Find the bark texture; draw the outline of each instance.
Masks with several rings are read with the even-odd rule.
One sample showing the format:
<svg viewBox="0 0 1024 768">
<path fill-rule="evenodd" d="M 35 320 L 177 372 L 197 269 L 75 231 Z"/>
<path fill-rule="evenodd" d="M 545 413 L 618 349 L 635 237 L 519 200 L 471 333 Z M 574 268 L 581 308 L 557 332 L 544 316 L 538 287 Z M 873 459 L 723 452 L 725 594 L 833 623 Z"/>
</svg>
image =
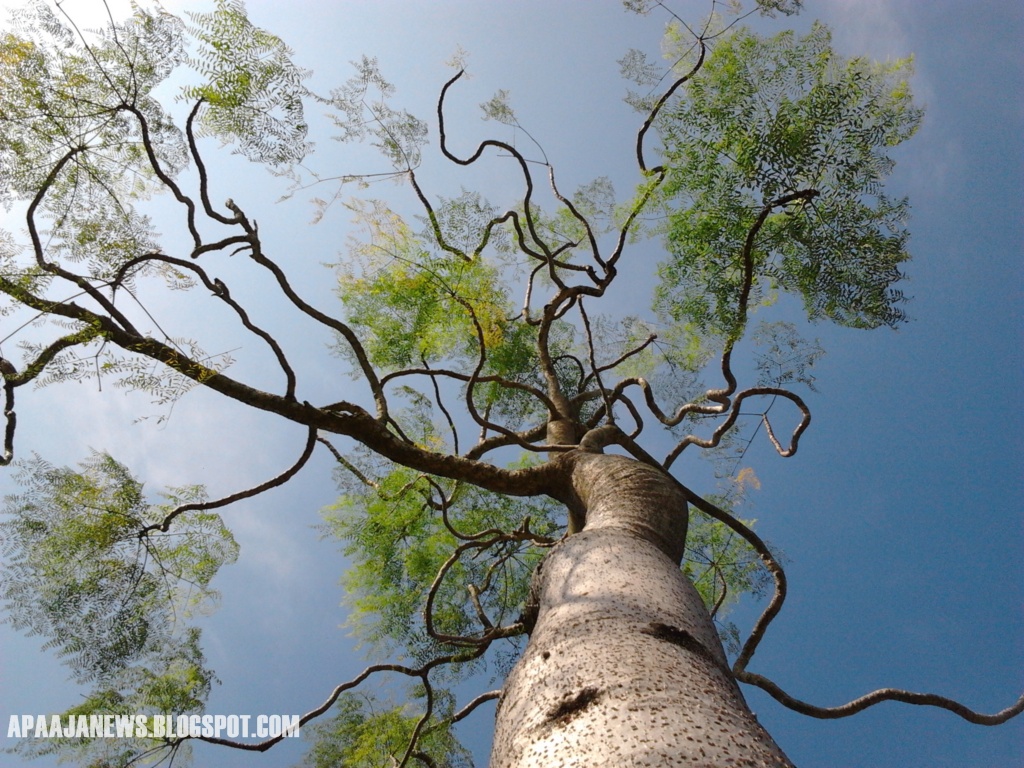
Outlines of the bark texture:
<svg viewBox="0 0 1024 768">
<path fill-rule="evenodd" d="M 658 471 L 625 457 L 581 454 L 573 465 L 573 486 L 587 515 L 583 532 L 567 537 L 548 554 L 535 577 L 536 623 L 524 655 L 508 678 L 499 704 L 491 768 L 549 768 L 618 766 L 792 766 L 751 713 L 731 673 L 714 626 L 696 590 L 680 570 L 686 531 L 686 503 L 677 487 Z"/>
</svg>

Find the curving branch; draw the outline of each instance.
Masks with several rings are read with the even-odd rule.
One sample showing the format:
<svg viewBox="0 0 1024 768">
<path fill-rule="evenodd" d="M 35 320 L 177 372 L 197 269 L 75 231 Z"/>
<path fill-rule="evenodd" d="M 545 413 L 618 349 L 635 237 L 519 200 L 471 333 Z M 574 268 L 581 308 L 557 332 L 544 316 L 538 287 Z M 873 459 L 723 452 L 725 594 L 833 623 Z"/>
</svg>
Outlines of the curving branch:
<svg viewBox="0 0 1024 768">
<path fill-rule="evenodd" d="M 643 173 L 653 175 L 663 175 L 666 171 L 661 165 L 648 169 L 644 157 L 644 140 L 648 131 L 652 126 L 663 107 L 677 90 L 696 75 L 703 65 L 706 55 L 707 49 L 703 38 L 697 37 L 697 43 L 700 51 L 697 62 L 687 74 L 677 79 L 661 97 L 651 111 L 638 132 L 636 143 L 636 155 L 638 166 Z"/>
<path fill-rule="evenodd" d="M 501 694 L 501 690 L 493 690 L 479 695 L 466 705 L 458 712 L 453 715 L 450 721 L 453 724 L 464 719 L 470 714 L 479 706 L 488 701 L 494 700 L 499 698 Z"/>
<path fill-rule="evenodd" d="M 598 374 L 614 369 L 630 358 L 640 353 L 657 340 L 657 334 L 651 333 L 645 341 L 636 347 L 627 351 L 611 362 L 595 368 L 593 372 L 585 376 L 581 381 L 579 389 L 584 390 L 592 378 L 596 379 Z"/>
<path fill-rule="evenodd" d="M 378 418 L 385 420 L 388 414 L 388 406 L 377 375 L 361 342 L 353 330 L 346 324 L 318 310 L 307 303 L 295 292 L 283 271 L 277 264 L 263 253 L 256 225 L 249 220 L 233 200 L 228 199 L 225 204 L 236 216 L 238 222 L 246 232 L 250 256 L 253 260 L 271 272 L 285 296 L 303 313 L 343 336 L 355 355 L 360 369 L 369 385 L 376 405 Z"/>
<path fill-rule="evenodd" d="M 298 460 L 289 468 L 279 475 L 261 484 L 214 501 L 188 503 L 177 507 L 166 515 L 161 522 L 148 525 L 141 529 L 137 535 L 140 541 L 154 531 L 167 532 L 173 520 L 180 515 L 188 511 L 206 511 L 226 506 L 242 500 L 256 496 L 266 491 L 284 484 L 294 476 L 306 463 L 311 456 L 317 440 L 316 429 L 310 427 L 305 446 Z"/>
<path fill-rule="evenodd" d="M 356 687 L 373 675 L 383 672 L 392 672 L 419 679 L 429 688 L 429 673 L 441 665 L 465 663 L 480 657 L 487 650 L 485 646 L 468 651 L 434 658 L 418 668 L 388 663 L 372 665 L 364 669 L 359 675 L 335 687 L 322 704 L 301 716 L 298 723 L 300 727 L 323 714 L 336 702 L 340 695 Z M 286 737 L 288 734 L 280 734 L 257 743 L 250 743 L 217 737 L 197 736 L 180 738 L 179 742 L 189 738 L 205 742 L 247 751 L 265 752 Z"/>
<path fill-rule="evenodd" d="M 61 278 L 76 285 L 93 299 L 109 314 L 111 319 L 119 323 L 128 333 L 138 333 L 127 317 L 120 312 L 113 303 L 85 278 L 62 268 L 46 259 L 44 247 L 36 223 L 36 212 L 51 188 L 66 166 L 79 155 L 89 150 L 86 146 L 82 145 L 71 149 L 60 158 L 51 170 L 28 206 L 26 213 L 26 224 L 32 244 L 33 255 L 38 266 L 47 273 Z M 20 299 L 16 292 L 14 296 Z"/>
<path fill-rule="evenodd" d="M 534 534 L 529 528 L 529 518 L 526 518 L 518 529 L 510 533 L 495 529 L 482 532 L 472 539 L 461 543 L 440 568 L 429 588 L 423 613 L 426 631 L 433 639 L 459 647 L 487 647 L 495 639 L 518 636 L 526 632 L 523 623 L 519 621 L 507 626 L 494 626 L 479 607 L 478 597 L 479 591 L 474 595 L 472 586 L 470 592 L 471 599 L 478 608 L 484 630 L 479 636 L 450 635 L 439 631 L 434 625 L 433 616 L 433 606 L 441 586 L 447 573 L 461 558 L 464 552 L 471 550 L 483 551 L 503 543 L 529 542 L 539 546 L 550 546 L 552 542 L 550 538 Z"/>
<path fill-rule="evenodd" d="M 520 434 L 503 426 L 483 418 L 479 413 L 474 402 L 473 391 L 479 380 L 479 374 L 486 362 L 486 347 L 484 331 L 471 304 L 463 298 L 453 294 L 453 299 L 464 307 L 468 311 L 476 333 L 480 352 L 477 364 L 468 381 L 465 400 L 468 412 L 477 424 L 486 430 L 491 430 L 505 436 L 521 447 L 532 452 L 560 451 L 571 450 L 574 446 L 569 442 L 538 445 L 522 441 Z M 558 386 L 549 387 L 549 403 L 556 408 L 550 412 L 550 420 L 555 421 L 565 418 L 566 411 L 557 407 L 559 398 L 565 400 Z M 550 356 L 547 355 L 552 379 L 554 375 L 553 367 L 550 363 Z M 546 352 L 546 344 L 540 344 L 541 351 Z"/>
<path fill-rule="evenodd" d="M 601 257 L 596 236 L 588 219 L 580 213 L 571 200 L 563 196 L 557 188 L 553 166 L 549 166 L 549 181 L 552 192 L 556 199 L 563 204 L 573 217 L 583 225 L 585 229 L 593 258 L 602 267 L 606 266 L 605 260 Z M 587 270 L 593 281 L 599 283 L 596 274 L 591 270 Z"/>
<path fill-rule="evenodd" d="M 993 714 L 985 714 L 977 712 L 954 700 L 936 694 L 912 692 L 894 688 L 878 689 L 840 706 L 832 707 L 821 707 L 809 704 L 793 697 L 768 678 L 742 669 L 733 670 L 737 680 L 759 687 L 786 707 L 805 715 L 821 719 L 837 719 L 853 715 L 882 702 L 893 701 L 922 706 L 931 706 L 947 710 L 976 725 L 999 725 L 1024 712 L 1024 694 L 1013 705 Z"/>
<path fill-rule="evenodd" d="M 207 216 L 225 225 L 232 225 L 239 224 L 240 220 L 237 214 L 232 218 L 227 217 L 215 210 L 211 204 L 208 191 L 209 185 L 209 179 L 206 167 L 198 148 L 194 130 L 194 121 L 205 100 L 200 98 L 193 107 L 187 118 L 185 131 L 191 156 L 195 164 L 199 177 L 199 184 L 200 198 Z"/>
<path fill-rule="evenodd" d="M 816 189 L 811 188 L 792 192 L 774 199 L 763 205 L 756 219 L 749 229 L 740 253 L 740 260 L 742 264 L 743 278 L 737 304 L 737 315 L 734 328 L 730 331 L 725 349 L 729 352 L 742 335 L 748 319 L 749 301 L 755 275 L 754 262 L 754 246 L 758 234 L 773 211 L 797 201 L 811 201 L 820 194 Z"/>
<path fill-rule="evenodd" d="M 470 254 L 448 243 L 442 231 L 434 209 L 416 180 L 415 172 L 410 168 L 407 172 L 411 184 L 420 202 L 427 214 L 435 238 L 439 246 L 445 251 L 454 255 L 467 262 L 475 261 L 486 247 L 489 242 L 495 227 L 508 221 L 517 216 L 516 212 L 510 210 L 499 216 L 493 217 L 487 224 L 479 242 Z"/>
<path fill-rule="evenodd" d="M 488 453 L 501 448 L 521 445 L 522 443 L 531 444 L 544 438 L 547 428 L 546 424 L 539 424 L 529 429 L 512 433 L 511 435 L 501 434 L 485 437 L 486 429 L 482 434 L 478 443 L 464 454 L 465 459 L 479 459 Z"/>
<path fill-rule="evenodd" d="M 19 374 L 9 362 L 3 361 L 9 366 L 9 370 L 5 370 L 5 380 L 15 387 L 21 386 L 34 380 L 43 372 L 48 364 L 64 350 L 89 343 L 102 335 L 98 329 L 87 326 L 72 333 L 57 339 L 42 349 L 36 357 L 25 365 L 24 370 Z M 5 286 L 5 280 L 0 277 L 0 286 Z"/>
<path fill-rule="evenodd" d="M 732 403 L 727 416 L 717 427 L 710 438 L 704 439 L 691 434 L 680 440 L 668 455 L 663 463 L 667 470 L 688 445 L 696 445 L 704 449 L 717 447 L 725 433 L 733 427 L 740 414 L 740 406 L 748 397 L 763 396 L 783 397 L 794 403 L 801 412 L 801 418 L 791 435 L 789 446 L 784 448 L 776 437 L 767 416 L 767 412 L 762 414 L 762 419 L 771 442 L 782 457 L 790 457 L 796 453 L 800 437 L 810 424 L 811 418 L 810 410 L 799 396 L 787 390 L 774 387 L 753 387 L 738 393 Z"/>
<path fill-rule="evenodd" d="M 177 184 L 163 168 L 154 149 L 148 121 L 143 113 L 136 106 L 125 103 L 119 107 L 119 111 L 125 111 L 133 115 L 138 122 L 140 129 L 143 148 L 146 152 L 150 167 L 165 187 L 171 191 L 177 201 L 185 206 L 187 211 L 187 225 L 196 248 L 200 247 L 202 241 L 195 222 L 196 205 L 191 198 L 184 194 Z M 191 112 L 186 124 L 189 134 L 190 147 L 195 148 L 190 131 L 193 117 L 199 106 L 198 102 L 196 106 Z"/>
<path fill-rule="evenodd" d="M 429 765 L 433 762 L 422 753 L 416 752 L 416 746 L 425 725 L 433 713 L 434 696 L 433 687 L 429 681 L 428 672 L 424 672 L 419 676 L 424 687 L 426 703 L 424 712 L 415 725 L 405 752 L 402 759 L 395 768 L 405 768 L 411 758 L 415 755 L 422 755 L 418 758 Z"/>
<path fill-rule="evenodd" d="M 531 200 L 534 186 L 527 160 L 516 148 L 505 142 L 489 139 L 480 143 L 474 153 L 469 158 L 461 158 L 455 155 L 448 149 L 444 115 L 444 101 L 449 88 L 466 73 L 461 70 L 442 86 L 437 105 L 439 140 L 439 147 L 446 158 L 462 166 L 468 166 L 477 162 L 487 148 L 492 147 L 508 153 L 516 160 L 522 172 L 526 188 L 523 198 L 523 209 L 522 217 L 526 222 L 527 228 L 533 241 L 540 249 L 542 253 L 538 254 L 521 242 L 525 252 L 545 260 L 551 259 L 553 255 L 550 248 L 537 231 L 531 210 Z M 515 214 L 512 221 L 522 239 L 522 232 L 518 223 L 520 216 Z"/>
<path fill-rule="evenodd" d="M 609 392 L 602 382 L 599 368 L 597 364 L 592 330 L 588 315 L 585 310 L 583 298 L 578 301 L 579 312 L 584 326 L 591 372 L 587 375 L 594 377 L 599 391 L 604 400 L 604 419 L 610 424 L 615 424 L 613 401 Z"/>
</svg>

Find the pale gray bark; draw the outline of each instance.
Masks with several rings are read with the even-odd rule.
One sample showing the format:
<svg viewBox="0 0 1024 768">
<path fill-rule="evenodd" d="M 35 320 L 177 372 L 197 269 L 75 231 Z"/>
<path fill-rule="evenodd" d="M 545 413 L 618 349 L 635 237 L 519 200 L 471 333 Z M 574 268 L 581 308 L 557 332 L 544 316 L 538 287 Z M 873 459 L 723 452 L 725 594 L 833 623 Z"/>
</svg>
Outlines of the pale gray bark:
<svg viewBox="0 0 1024 768">
<path fill-rule="evenodd" d="M 524 655 L 508 678 L 499 704 L 491 767 L 544 768 L 623 766 L 792 766 L 749 710 L 731 673 L 714 626 L 696 590 L 679 568 L 686 532 L 686 504 L 678 488 L 660 472 L 624 457 L 581 454 L 573 471 L 573 485 L 586 514 L 585 530 L 560 542 L 545 559 L 535 580 L 536 622 Z"/>
</svg>

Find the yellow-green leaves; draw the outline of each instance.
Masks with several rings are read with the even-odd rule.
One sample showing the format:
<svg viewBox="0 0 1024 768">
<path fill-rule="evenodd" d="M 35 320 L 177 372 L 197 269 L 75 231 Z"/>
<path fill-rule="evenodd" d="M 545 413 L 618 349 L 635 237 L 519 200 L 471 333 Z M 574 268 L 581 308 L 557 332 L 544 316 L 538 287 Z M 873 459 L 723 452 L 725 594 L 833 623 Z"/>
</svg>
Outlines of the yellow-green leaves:
<svg viewBox="0 0 1024 768">
<path fill-rule="evenodd" d="M 351 325 L 360 331 L 372 363 L 386 370 L 439 361 L 456 359 L 473 367 L 481 354 L 497 349 L 510 338 L 513 312 L 496 268 L 486 258 L 466 259 L 432 248 L 429 241 L 416 235 L 405 221 L 384 204 L 377 201 L 351 204 L 367 233 L 367 241 L 354 243 L 350 249 L 353 260 L 340 266 L 339 292 L 348 312 Z"/>
<path fill-rule="evenodd" d="M 344 693 L 336 702 L 330 719 L 309 728 L 313 745 L 303 760 L 303 765 L 312 768 L 334 768 L 339 765 L 348 768 L 377 768 L 381 766 L 396 765 L 402 760 L 408 748 L 419 717 L 413 705 L 391 706 L 379 696 L 364 694 L 359 695 Z M 448 727 L 438 728 L 435 722 L 416 743 L 416 752 L 426 757 L 413 762 L 441 766 L 455 766 L 472 765 L 471 756 L 457 741 Z M 451 715 L 453 697 L 442 691 L 434 691 L 434 715 L 440 720 Z"/>
</svg>

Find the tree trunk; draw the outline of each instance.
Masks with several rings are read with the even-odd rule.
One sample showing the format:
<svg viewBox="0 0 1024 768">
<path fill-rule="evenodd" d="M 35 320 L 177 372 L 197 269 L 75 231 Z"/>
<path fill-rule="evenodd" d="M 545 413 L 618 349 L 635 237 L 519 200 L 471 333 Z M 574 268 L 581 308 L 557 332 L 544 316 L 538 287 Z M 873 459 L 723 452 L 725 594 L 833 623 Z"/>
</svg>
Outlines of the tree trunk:
<svg viewBox="0 0 1024 768">
<path fill-rule="evenodd" d="M 586 514 L 585 528 L 554 546 L 537 571 L 533 593 L 538 615 L 526 651 L 507 679 L 499 704 L 491 768 L 521 767 L 551 768 L 616 766 L 793 766 L 749 710 L 729 668 L 715 628 L 696 590 L 680 570 L 686 532 L 687 508 L 680 491 L 665 475 L 641 463 L 618 456 L 579 454 L 572 465 L 573 488 Z"/>
</svg>

